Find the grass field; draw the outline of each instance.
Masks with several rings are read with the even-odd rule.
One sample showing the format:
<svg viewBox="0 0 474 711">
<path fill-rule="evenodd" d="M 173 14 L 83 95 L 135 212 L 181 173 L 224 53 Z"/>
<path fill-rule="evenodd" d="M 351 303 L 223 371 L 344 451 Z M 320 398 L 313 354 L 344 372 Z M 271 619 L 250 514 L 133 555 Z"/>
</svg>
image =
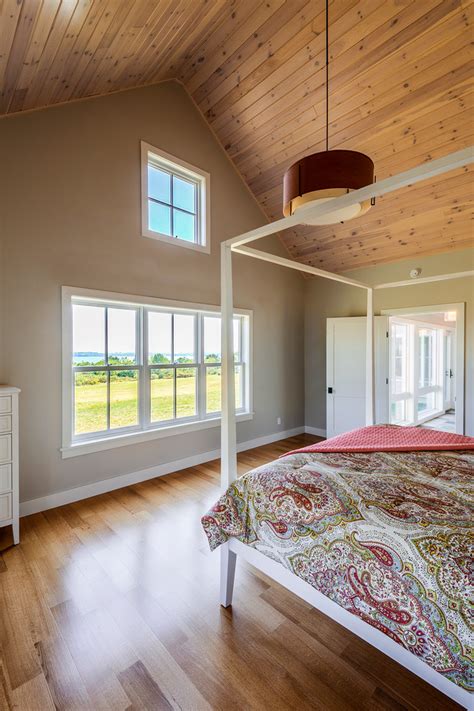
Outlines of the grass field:
<svg viewBox="0 0 474 711">
<path fill-rule="evenodd" d="M 107 429 L 107 413 L 106 402 L 107 392 L 106 377 L 105 374 L 101 383 L 75 385 L 75 434 L 81 434 Z M 119 378 L 112 376 L 110 386 L 111 397 L 110 418 L 111 428 L 115 428 L 133 425 L 138 423 L 137 396 L 138 380 Z M 173 377 L 151 379 L 151 418 L 155 423 L 173 418 Z M 177 417 L 188 417 L 196 414 L 195 377 L 177 378 Z M 207 374 L 207 412 L 216 412 L 220 411 L 221 391 L 221 374 Z"/>
</svg>

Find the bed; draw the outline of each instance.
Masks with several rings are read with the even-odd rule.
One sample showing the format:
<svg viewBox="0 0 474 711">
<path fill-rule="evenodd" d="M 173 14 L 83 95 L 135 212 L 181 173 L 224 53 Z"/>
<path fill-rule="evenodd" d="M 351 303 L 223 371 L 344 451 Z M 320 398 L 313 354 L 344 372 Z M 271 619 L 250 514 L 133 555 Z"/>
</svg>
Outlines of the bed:
<svg viewBox="0 0 474 711">
<path fill-rule="evenodd" d="M 474 568 L 473 506 L 474 438 L 415 428 L 372 426 L 290 453 L 235 480 L 201 520 L 212 551 L 220 546 L 223 552 L 223 605 L 231 603 L 236 553 L 468 708 L 472 708 L 474 685 L 472 637 L 474 622 L 472 604 Z"/>
</svg>

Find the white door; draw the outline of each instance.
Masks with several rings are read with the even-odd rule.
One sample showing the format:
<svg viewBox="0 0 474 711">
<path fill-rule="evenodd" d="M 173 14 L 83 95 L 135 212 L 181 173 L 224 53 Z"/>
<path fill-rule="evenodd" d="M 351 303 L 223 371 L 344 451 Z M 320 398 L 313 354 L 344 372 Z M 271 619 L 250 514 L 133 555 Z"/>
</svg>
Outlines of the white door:
<svg viewBox="0 0 474 711">
<path fill-rule="evenodd" d="M 327 438 L 341 433 L 365 426 L 366 345 L 366 317 L 352 317 L 348 318 L 327 318 Z M 376 380 L 375 384 L 376 406 L 376 423 L 388 422 L 388 317 L 378 315 L 375 319 L 375 362 Z"/>
</svg>

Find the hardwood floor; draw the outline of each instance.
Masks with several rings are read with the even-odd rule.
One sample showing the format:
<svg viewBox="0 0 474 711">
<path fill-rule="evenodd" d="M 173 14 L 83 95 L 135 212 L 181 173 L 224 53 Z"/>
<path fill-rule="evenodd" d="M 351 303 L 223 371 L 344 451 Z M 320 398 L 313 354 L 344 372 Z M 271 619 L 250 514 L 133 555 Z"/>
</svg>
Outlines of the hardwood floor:
<svg viewBox="0 0 474 711">
<path fill-rule="evenodd" d="M 177 709 L 318 709 L 343 711 L 347 709 L 425 709 L 444 711 L 460 708 L 438 692 L 329 619 L 249 567 L 238 565 L 233 609 L 223 610 L 218 603 L 219 554 L 210 554 L 199 519 L 218 494 L 219 460 L 197 467 L 22 519 L 22 544 L 11 548 L 4 532 L 0 541 L 0 708 L 33 711 L 72 709 L 102 711 Z M 239 454 L 239 468 L 242 472 L 275 458 L 281 453 L 317 438 L 300 436 Z"/>
</svg>

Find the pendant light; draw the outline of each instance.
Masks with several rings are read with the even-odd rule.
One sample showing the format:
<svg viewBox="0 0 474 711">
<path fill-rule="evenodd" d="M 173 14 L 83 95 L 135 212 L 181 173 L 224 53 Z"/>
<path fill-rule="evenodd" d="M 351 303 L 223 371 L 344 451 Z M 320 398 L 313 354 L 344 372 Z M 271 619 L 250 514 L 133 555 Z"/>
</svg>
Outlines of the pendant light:
<svg viewBox="0 0 474 711">
<path fill-rule="evenodd" d="M 326 150 L 306 156 L 292 165 L 285 173 L 283 187 L 283 213 L 286 217 L 304 210 L 371 184 L 374 182 L 374 164 L 370 157 L 360 152 L 349 150 L 329 150 L 329 0 L 326 0 Z M 309 218 L 305 220 L 302 213 L 302 224 L 328 225 L 346 221 L 364 214 L 374 202 L 368 200 L 341 209 L 337 209 L 318 218 Z"/>
</svg>

